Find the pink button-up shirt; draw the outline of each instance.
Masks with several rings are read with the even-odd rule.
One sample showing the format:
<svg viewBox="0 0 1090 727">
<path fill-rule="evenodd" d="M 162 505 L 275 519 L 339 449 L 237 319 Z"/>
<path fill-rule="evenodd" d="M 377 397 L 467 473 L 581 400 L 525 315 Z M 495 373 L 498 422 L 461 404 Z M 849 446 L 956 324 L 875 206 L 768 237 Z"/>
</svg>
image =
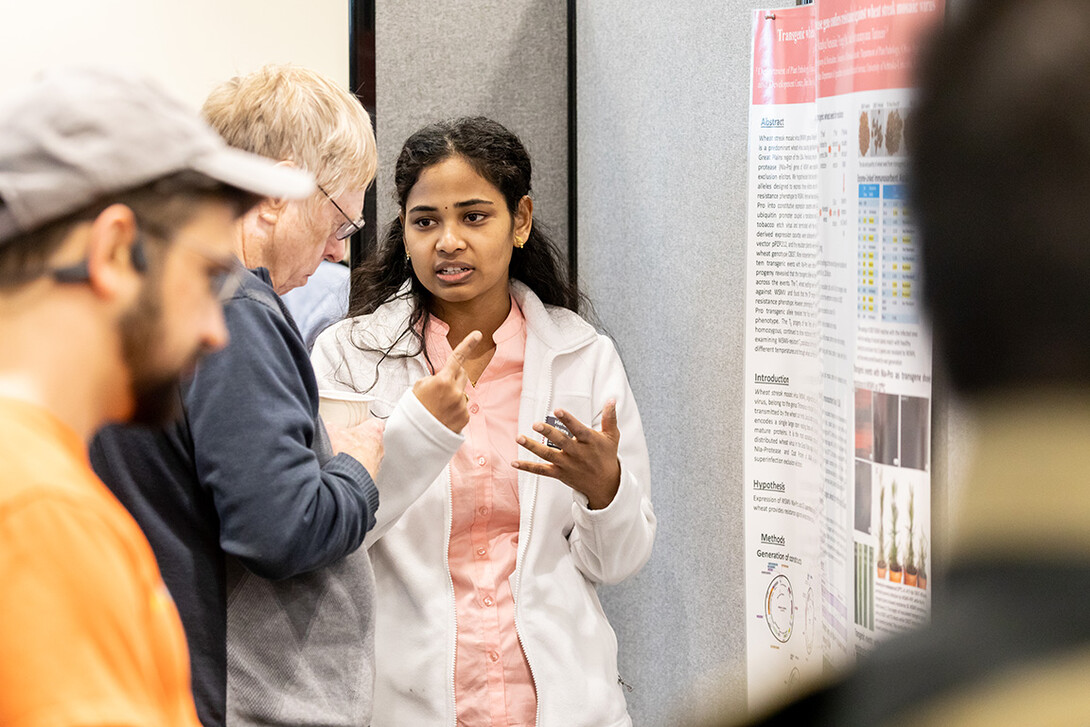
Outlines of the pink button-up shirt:
<svg viewBox="0 0 1090 727">
<path fill-rule="evenodd" d="M 513 597 L 508 579 L 516 565 L 520 516 L 517 472 L 510 463 L 517 458 L 518 414 L 526 338 L 525 319 L 513 298 L 510 314 L 493 336 L 497 349 L 475 386 L 466 386 L 471 420 L 463 433 L 467 439 L 452 460 L 452 522 L 448 555 L 456 602 L 457 634 L 455 669 L 455 695 L 458 723 L 467 727 L 484 725 L 532 727 L 536 720 L 536 694 L 530 670 L 515 629 Z M 428 321 L 426 345 L 435 367 L 441 367 L 451 353 L 447 325 L 434 317 Z"/>
</svg>

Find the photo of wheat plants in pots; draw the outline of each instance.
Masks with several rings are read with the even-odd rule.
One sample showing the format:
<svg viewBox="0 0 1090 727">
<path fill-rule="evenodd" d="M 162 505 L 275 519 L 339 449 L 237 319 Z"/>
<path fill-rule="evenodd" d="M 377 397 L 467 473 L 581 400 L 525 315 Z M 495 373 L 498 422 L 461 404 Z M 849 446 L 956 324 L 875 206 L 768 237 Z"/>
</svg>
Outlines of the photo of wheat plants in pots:
<svg viewBox="0 0 1090 727">
<path fill-rule="evenodd" d="M 898 479 L 883 483 L 878 487 L 876 570 L 877 580 L 923 589 L 927 589 L 929 559 L 929 504 L 926 498 L 928 483 L 924 481 L 906 481 L 899 475 Z M 917 494 L 922 492 L 923 499 L 917 498 Z"/>
</svg>

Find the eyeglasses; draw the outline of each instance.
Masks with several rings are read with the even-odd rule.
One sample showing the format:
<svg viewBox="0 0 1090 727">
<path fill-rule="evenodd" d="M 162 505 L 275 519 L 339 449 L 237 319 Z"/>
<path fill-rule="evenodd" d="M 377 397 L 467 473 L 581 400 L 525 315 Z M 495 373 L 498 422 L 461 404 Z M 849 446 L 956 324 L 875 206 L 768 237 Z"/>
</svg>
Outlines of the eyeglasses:
<svg viewBox="0 0 1090 727">
<path fill-rule="evenodd" d="M 358 219 L 354 220 L 346 214 L 333 198 L 321 185 L 317 185 L 319 189 L 322 193 L 342 215 L 346 221 L 336 230 L 335 234 L 336 240 L 344 240 L 357 232 L 361 231 L 365 224 L 362 214 Z"/>
<path fill-rule="evenodd" d="M 186 241 L 176 241 L 175 244 L 185 248 L 206 261 L 208 266 L 205 272 L 210 293 L 221 302 L 225 302 L 231 299 L 242 283 L 242 276 L 245 270 L 241 262 L 232 256 L 219 256 L 211 254 Z"/>
</svg>

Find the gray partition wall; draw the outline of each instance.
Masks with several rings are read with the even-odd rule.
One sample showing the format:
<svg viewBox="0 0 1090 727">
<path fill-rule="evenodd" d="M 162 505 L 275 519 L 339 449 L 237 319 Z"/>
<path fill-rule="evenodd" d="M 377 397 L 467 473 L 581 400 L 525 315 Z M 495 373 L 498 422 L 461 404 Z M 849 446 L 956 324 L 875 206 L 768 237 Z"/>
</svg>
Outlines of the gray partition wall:
<svg viewBox="0 0 1090 727">
<path fill-rule="evenodd" d="M 713 700 L 729 711 L 745 708 L 745 650 L 743 568 L 743 401 L 747 131 L 750 60 L 750 0 L 649 0 L 637 4 L 620 0 L 582 0 L 576 4 L 579 273 L 607 330 L 616 339 L 638 400 L 650 447 L 658 536 L 651 563 L 630 582 L 603 590 L 603 600 L 620 639 L 622 677 L 633 687 L 627 698 L 637 725 L 676 725 L 680 716 L 708 708 Z"/>
<path fill-rule="evenodd" d="M 534 163 L 535 219 L 545 222 L 565 249 L 567 244 L 568 193 L 567 172 L 567 12 L 565 3 L 555 0 L 375 0 L 375 41 L 376 129 L 380 163 L 377 184 L 379 235 L 397 214 L 393 185 L 394 162 L 405 139 L 424 124 L 450 116 L 487 115 L 516 132 L 527 146 Z"/>
</svg>

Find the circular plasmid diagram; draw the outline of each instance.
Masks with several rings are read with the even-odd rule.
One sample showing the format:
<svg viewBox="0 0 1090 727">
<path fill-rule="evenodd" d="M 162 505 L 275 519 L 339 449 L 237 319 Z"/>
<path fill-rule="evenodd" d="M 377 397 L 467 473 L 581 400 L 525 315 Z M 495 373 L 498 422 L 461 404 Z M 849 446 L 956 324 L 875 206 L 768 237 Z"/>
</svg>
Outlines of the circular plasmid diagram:
<svg viewBox="0 0 1090 727">
<path fill-rule="evenodd" d="M 794 609 L 792 588 L 789 580 L 786 576 L 781 574 L 772 579 L 766 594 L 766 621 L 774 637 L 782 643 L 787 642 L 792 633 Z"/>
</svg>

